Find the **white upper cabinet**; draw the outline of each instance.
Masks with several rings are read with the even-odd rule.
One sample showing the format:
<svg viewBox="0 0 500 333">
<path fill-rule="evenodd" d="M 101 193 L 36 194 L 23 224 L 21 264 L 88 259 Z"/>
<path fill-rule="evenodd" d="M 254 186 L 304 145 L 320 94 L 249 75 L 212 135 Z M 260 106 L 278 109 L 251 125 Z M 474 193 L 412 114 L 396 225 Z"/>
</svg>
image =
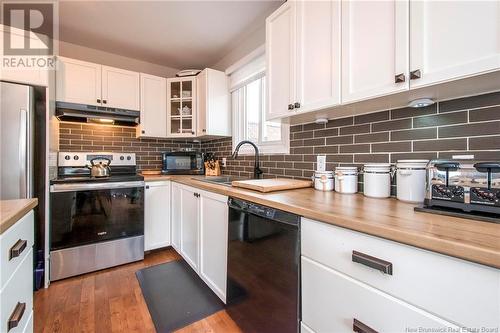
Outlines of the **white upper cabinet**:
<svg viewBox="0 0 500 333">
<path fill-rule="evenodd" d="M 266 118 L 269 119 L 277 118 L 289 115 L 291 107 L 295 102 L 295 89 L 296 71 L 295 67 L 296 61 L 295 57 L 296 51 L 295 41 L 296 35 L 296 1 L 287 1 L 266 19 L 266 38 L 267 86 L 267 103 Z"/>
<path fill-rule="evenodd" d="M 340 58 L 341 18 L 340 1 L 296 1 L 296 10 L 297 40 L 296 97 L 294 101 L 298 103 L 298 108 L 294 106 L 294 112 L 306 112 L 340 104 Z"/>
<path fill-rule="evenodd" d="M 196 76 L 172 78 L 167 79 L 167 136 L 172 137 L 196 137 L 196 116 L 197 112 L 196 85 Z"/>
<path fill-rule="evenodd" d="M 62 57 L 58 57 L 58 61 L 56 75 L 56 101 L 101 106 L 101 65 L 93 63 L 72 59 Z"/>
<path fill-rule="evenodd" d="M 409 23 L 408 18 L 408 12 L 409 4 L 408 0 L 393 0 L 389 1 L 342 1 L 342 103 L 347 103 L 403 91 L 408 89 L 408 63 L 409 59 L 408 52 L 409 47 L 408 34 Z"/>
<path fill-rule="evenodd" d="M 131 71 L 106 66 L 102 66 L 102 102 L 104 106 L 123 109 L 134 110 L 139 110 L 140 106 L 139 100 L 140 98 L 140 86 L 139 73 Z"/>
<path fill-rule="evenodd" d="M 166 79 L 161 77 L 140 73 L 140 124 L 138 127 L 138 136 L 155 137 L 167 137 L 167 122 L 166 99 Z"/>
<path fill-rule="evenodd" d="M 426 1 L 411 1 L 410 16 L 411 26 L 410 30 L 411 52 L 411 63 L 410 70 L 413 74 L 410 83 L 411 87 L 414 88 L 452 80 L 498 69 L 500 68 L 500 1 Z"/>
<path fill-rule="evenodd" d="M 229 103 L 229 96 L 228 79 L 225 73 L 223 72 L 207 68 L 200 73 L 196 78 L 197 87 L 196 91 L 197 105 L 197 136 L 231 136 L 231 119 Z"/>
</svg>

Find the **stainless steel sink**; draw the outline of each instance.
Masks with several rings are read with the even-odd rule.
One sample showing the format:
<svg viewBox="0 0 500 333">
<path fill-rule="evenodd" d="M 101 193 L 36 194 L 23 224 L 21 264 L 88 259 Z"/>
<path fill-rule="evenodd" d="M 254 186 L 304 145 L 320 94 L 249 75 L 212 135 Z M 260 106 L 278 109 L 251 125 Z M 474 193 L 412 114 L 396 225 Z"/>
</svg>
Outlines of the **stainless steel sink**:
<svg viewBox="0 0 500 333">
<path fill-rule="evenodd" d="M 235 180 L 239 180 L 239 178 L 230 176 L 212 176 L 208 177 L 193 177 L 192 179 L 203 182 L 218 184 L 227 186 L 231 186 L 232 181 Z"/>
</svg>

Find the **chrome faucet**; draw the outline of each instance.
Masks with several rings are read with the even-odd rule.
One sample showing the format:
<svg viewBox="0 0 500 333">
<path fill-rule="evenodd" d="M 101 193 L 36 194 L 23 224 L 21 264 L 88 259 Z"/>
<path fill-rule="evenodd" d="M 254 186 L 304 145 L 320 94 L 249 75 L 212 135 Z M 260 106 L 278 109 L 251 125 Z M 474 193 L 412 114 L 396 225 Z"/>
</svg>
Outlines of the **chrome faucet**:
<svg viewBox="0 0 500 333">
<path fill-rule="evenodd" d="M 255 152 L 255 156 L 254 173 L 253 178 L 256 179 L 260 179 L 263 172 L 260 168 L 259 157 L 259 152 L 258 148 L 253 142 L 246 140 L 245 140 L 238 143 L 232 155 L 232 158 L 235 159 L 238 157 L 238 153 L 240 148 L 243 144 L 249 144 L 254 147 Z"/>
</svg>

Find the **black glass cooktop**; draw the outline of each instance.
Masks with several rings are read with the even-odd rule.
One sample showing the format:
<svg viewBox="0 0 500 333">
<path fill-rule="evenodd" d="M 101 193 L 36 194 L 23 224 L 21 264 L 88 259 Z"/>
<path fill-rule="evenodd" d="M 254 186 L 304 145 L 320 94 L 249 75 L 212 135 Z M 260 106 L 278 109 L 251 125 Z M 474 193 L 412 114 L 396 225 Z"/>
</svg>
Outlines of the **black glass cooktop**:
<svg viewBox="0 0 500 333">
<path fill-rule="evenodd" d="M 135 174 L 130 175 L 112 175 L 108 177 L 93 177 L 81 175 L 82 176 L 61 176 L 51 181 L 52 184 L 63 183 L 88 182 L 86 183 L 100 182 L 98 183 L 107 182 L 120 182 L 139 181 L 143 181 L 145 177 Z"/>
</svg>

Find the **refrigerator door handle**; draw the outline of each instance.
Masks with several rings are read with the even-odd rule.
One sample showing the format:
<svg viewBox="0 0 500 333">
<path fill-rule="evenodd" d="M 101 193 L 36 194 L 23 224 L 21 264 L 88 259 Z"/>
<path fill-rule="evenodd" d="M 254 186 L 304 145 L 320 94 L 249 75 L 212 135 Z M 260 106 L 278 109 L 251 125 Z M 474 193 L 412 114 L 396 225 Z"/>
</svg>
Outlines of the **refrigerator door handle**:
<svg viewBox="0 0 500 333">
<path fill-rule="evenodd" d="M 27 167 L 27 152 L 28 146 L 27 148 L 28 125 L 28 121 L 27 116 L 28 114 L 26 109 L 20 109 L 19 143 L 19 157 L 20 175 L 21 173 L 19 188 L 20 198 L 28 198 L 28 190 Z"/>
</svg>

